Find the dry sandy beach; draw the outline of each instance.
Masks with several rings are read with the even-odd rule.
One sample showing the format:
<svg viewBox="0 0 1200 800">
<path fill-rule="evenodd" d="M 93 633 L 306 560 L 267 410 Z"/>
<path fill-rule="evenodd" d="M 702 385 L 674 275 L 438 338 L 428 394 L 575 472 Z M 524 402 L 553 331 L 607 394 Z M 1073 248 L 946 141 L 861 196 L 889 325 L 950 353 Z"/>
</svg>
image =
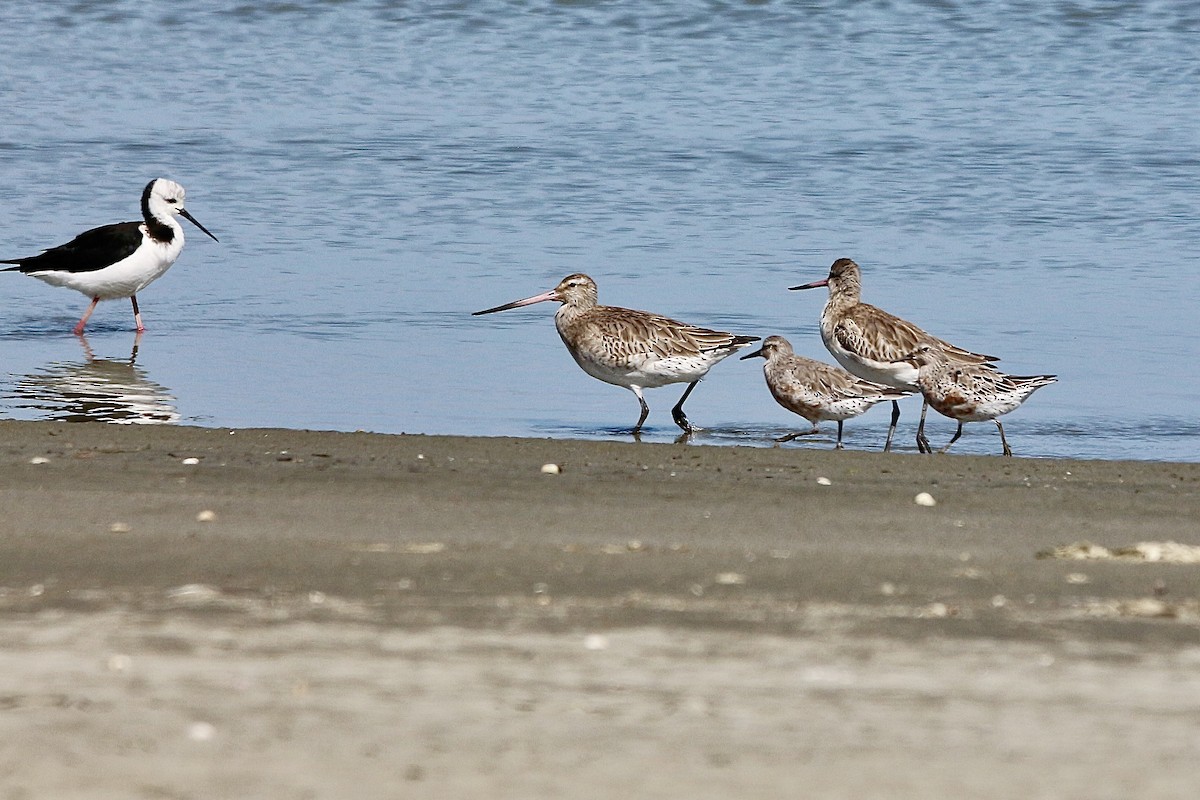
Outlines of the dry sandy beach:
<svg viewBox="0 0 1200 800">
<path fill-rule="evenodd" d="M 1200 776 L 1200 464 L 1065 461 L 835 452 L 808 443 L 781 449 L 44 423 L 0 422 L 0 725 L 2 798 L 617 798 L 1192 798 Z M 1054 548 L 1086 541 L 1108 548 L 1087 559 L 1048 557 Z"/>
</svg>

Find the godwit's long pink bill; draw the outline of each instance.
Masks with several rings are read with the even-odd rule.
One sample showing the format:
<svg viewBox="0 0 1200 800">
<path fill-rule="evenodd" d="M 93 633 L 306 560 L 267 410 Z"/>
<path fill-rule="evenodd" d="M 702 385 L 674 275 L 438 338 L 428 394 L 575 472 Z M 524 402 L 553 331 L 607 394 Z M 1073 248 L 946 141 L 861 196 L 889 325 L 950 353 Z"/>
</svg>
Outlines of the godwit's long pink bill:
<svg viewBox="0 0 1200 800">
<path fill-rule="evenodd" d="M 993 420 L 1000 432 L 1003 456 L 1011 456 L 1012 452 L 998 417 L 1016 409 L 1038 389 L 1056 382 L 1056 375 L 1015 376 L 1002 373 L 989 365 L 953 363 L 937 345 L 924 344 L 902 359 L 918 370 L 918 385 L 928 404 L 940 413 L 959 422 L 955 434 L 939 452 L 944 453 L 961 437 L 964 422 Z"/>
<path fill-rule="evenodd" d="M 859 266 L 847 257 L 833 262 L 827 278 L 790 288 L 795 291 L 828 286 L 829 297 L 821 313 L 820 326 L 822 341 L 838 363 L 855 375 L 872 382 L 912 392 L 918 391 L 916 369 L 903 361 L 903 357 L 922 344 L 939 346 L 953 363 L 976 364 L 999 360 L 995 357 L 971 352 L 932 336 L 914 324 L 861 301 L 861 274 Z M 923 429 L 927 407 L 923 404 L 916 440 L 920 453 L 932 452 Z M 892 416 L 884 449 L 889 451 L 900 414 L 898 402 L 893 400 Z"/>
<path fill-rule="evenodd" d="M 82 335 L 86 324 L 100 300 L 130 297 L 137 332 L 145 331 L 136 294 L 164 274 L 178 258 L 184 245 L 184 233 L 175 216 L 183 216 L 216 242 L 217 238 L 195 219 L 184 207 L 185 191 L 178 183 L 162 178 L 149 181 L 143 191 L 141 201 L 143 221 L 112 224 L 85 231 L 69 242 L 31 257 L 4 260 L 0 262 L 18 265 L 2 271 L 18 271 L 53 285 L 73 289 L 90 297 L 92 302 L 74 328 L 74 334 Z"/>
<path fill-rule="evenodd" d="M 795 354 L 789 341 L 781 336 L 768 336 L 760 349 L 742 356 L 741 361 L 759 356 L 766 360 L 763 367 L 765 381 L 772 396 L 784 408 L 803 417 L 812 424 L 811 430 L 793 433 L 777 438 L 777 442 L 787 442 L 801 436 L 819 433 L 818 423 L 822 421 L 837 421 L 838 429 L 835 449 L 843 449 L 843 421 L 863 414 L 877 403 L 907 396 L 909 392 L 866 381 L 840 368 Z"/>
<path fill-rule="evenodd" d="M 556 301 L 562 304 L 555 315 L 556 330 L 577 364 L 591 376 L 607 383 L 627 388 L 634 393 L 640 404 L 640 416 L 632 432 L 638 437 L 649 412 L 642 390 L 682 382 L 689 384 L 671 412 L 675 422 L 687 435 L 697 430 L 683 413 L 683 405 L 697 384 L 716 363 L 758 339 L 689 325 L 652 313 L 619 307 L 598 305 L 597 285 L 588 275 L 577 273 L 568 276 L 550 291 L 474 313 L 475 316 L 503 311 L 548 301 Z"/>
</svg>

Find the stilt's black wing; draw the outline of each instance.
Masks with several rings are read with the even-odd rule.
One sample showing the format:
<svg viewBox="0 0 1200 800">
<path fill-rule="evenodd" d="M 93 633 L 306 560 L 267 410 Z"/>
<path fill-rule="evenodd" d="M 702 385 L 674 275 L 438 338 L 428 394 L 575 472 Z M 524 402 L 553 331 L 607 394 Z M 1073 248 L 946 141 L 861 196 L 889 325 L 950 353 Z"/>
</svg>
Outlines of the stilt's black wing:
<svg viewBox="0 0 1200 800">
<path fill-rule="evenodd" d="M 102 269 L 131 255 L 141 244 L 143 238 L 139 222 L 126 222 L 102 226 L 86 231 L 67 243 L 31 257 L 0 261 L 4 263 L 18 265 L 7 269 L 27 273 L 53 270 L 69 272 L 88 272 Z"/>
</svg>

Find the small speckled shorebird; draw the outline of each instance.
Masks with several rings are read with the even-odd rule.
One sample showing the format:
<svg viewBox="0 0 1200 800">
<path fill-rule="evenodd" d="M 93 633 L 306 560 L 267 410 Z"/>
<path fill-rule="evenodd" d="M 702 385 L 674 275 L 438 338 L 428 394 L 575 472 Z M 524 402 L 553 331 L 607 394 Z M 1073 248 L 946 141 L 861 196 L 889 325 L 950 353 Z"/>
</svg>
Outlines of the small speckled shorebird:
<svg viewBox="0 0 1200 800">
<path fill-rule="evenodd" d="M 918 371 L 918 385 L 928 404 L 941 414 L 959 422 L 955 434 L 939 452 L 944 453 L 961 436 L 964 422 L 993 420 L 1000 432 L 1003 456 L 1011 456 L 1012 452 L 998 417 L 1017 409 L 1036 389 L 1055 383 L 1057 378 L 1053 375 L 1016 376 L 1006 374 L 988 366 L 953 363 L 942 350 L 935 345 L 924 344 L 902 359 Z"/>
<path fill-rule="evenodd" d="M 837 421 L 838 431 L 835 449 L 843 449 L 843 426 L 845 420 L 861 415 L 879 402 L 906 397 L 910 392 L 866 381 L 840 368 L 795 354 L 789 341 L 781 336 L 768 336 L 761 348 L 741 357 L 741 361 L 758 356 L 764 358 L 763 372 L 770 393 L 782 407 L 799 415 L 813 424 L 811 430 L 793 433 L 777 438 L 776 442 L 787 442 L 801 436 L 819 434 L 818 423 L 822 421 Z"/>
<path fill-rule="evenodd" d="M 562 303 L 555 315 L 556 330 L 577 364 L 591 376 L 607 383 L 627 388 L 635 394 L 641 407 L 640 417 L 632 432 L 638 436 L 649 412 L 642 390 L 674 383 L 689 383 L 672 412 L 675 423 L 687 434 L 696 431 L 683 412 L 683 404 L 698 383 L 715 364 L 758 339 L 693 326 L 647 312 L 598 304 L 596 283 L 586 274 L 567 275 L 553 290 L 474 313 L 478 316 L 549 301 Z"/>
<path fill-rule="evenodd" d="M 183 216 L 216 242 L 217 238 L 187 212 L 184 205 L 185 190 L 175 181 L 159 178 L 149 182 L 143 191 L 141 202 L 143 221 L 111 224 L 85 231 L 69 242 L 31 257 L 1 260 L 0 263 L 18 265 L 1 271 L 18 271 L 53 285 L 74 289 L 92 298 L 92 302 L 73 330 L 76 335 L 81 335 L 99 300 L 131 298 L 137 332 L 145 331 L 136 294 L 164 274 L 178 258 L 184 245 L 183 231 L 175 216 Z"/>
<path fill-rule="evenodd" d="M 828 286 L 829 297 L 820 317 L 821 337 L 827 349 L 844 368 L 865 380 L 912 392 L 918 391 L 916 368 L 903 359 L 922 344 L 938 346 L 950 361 L 957 364 L 985 364 L 999 359 L 962 349 L 929 334 L 914 324 L 861 301 L 861 275 L 859 266 L 847 257 L 833 262 L 827 279 L 789 288 L 799 290 Z M 927 409 L 923 406 L 916 438 L 919 452 L 932 452 L 923 430 Z M 900 414 L 898 402 L 893 399 L 893 410 L 884 450 L 889 451 Z"/>
</svg>

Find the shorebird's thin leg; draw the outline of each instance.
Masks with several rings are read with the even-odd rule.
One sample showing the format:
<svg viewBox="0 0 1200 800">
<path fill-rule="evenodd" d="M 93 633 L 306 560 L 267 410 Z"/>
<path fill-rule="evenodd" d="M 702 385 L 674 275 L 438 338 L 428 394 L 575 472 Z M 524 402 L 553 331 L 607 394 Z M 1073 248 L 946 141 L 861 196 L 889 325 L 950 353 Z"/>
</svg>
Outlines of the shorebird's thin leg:
<svg viewBox="0 0 1200 800">
<path fill-rule="evenodd" d="M 691 433 L 696 430 L 691 424 L 682 410 L 682 405 L 699 382 L 698 380 L 690 383 L 678 402 L 672 409 L 672 416 L 677 425 L 687 433 Z"/>
<path fill-rule="evenodd" d="M 144 332 L 145 328 L 142 321 L 136 295 L 131 295 L 131 301 L 135 319 L 136 329 L 138 333 Z"/>
<path fill-rule="evenodd" d="M 900 414 L 899 402 L 893 399 L 893 407 L 890 425 L 885 443 L 884 452 L 890 451 L 894 434 Z"/>
<path fill-rule="evenodd" d="M 842 439 L 843 435 L 843 429 L 844 421 L 839 419 L 838 424 L 838 431 L 837 440 L 835 445 L 835 449 L 839 450 L 844 448 Z"/>
<path fill-rule="evenodd" d="M 924 432 L 927 411 L 929 406 L 928 401 L 923 398 L 923 404 L 918 428 L 916 437 L 919 453 L 933 453 L 932 448 Z"/>
<path fill-rule="evenodd" d="M 963 422 L 959 420 L 957 430 L 953 437 L 949 441 L 938 453 L 945 453 L 950 447 L 953 444 L 960 438 L 963 428 Z"/>
<path fill-rule="evenodd" d="M 774 442 L 781 443 L 788 442 L 800 437 L 801 437 L 820 433 L 818 427 L 814 424 L 811 430 L 796 432 L 792 433 L 776 438 Z"/>
<path fill-rule="evenodd" d="M 92 302 L 76 325 L 72 332 L 76 335 L 82 335 L 86 324 L 96 307 L 99 301 L 100 297 L 93 297 Z"/>
<path fill-rule="evenodd" d="M 641 410 L 639 418 L 631 433 L 636 437 L 640 435 L 641 429 L 649 413 L 649 409 L 642 392 L 641 387 L 630 387 L 633 392 L 639 401 Z"/>
<path fill-rule="evenodd" d="M 1003 447 L 1003 455 L 1011 457 L 1013 454 L 1009 445 L 1007 442 L 1002 425 L 998 418 L 994 420 L 999 430 Z"/>
</svg>

